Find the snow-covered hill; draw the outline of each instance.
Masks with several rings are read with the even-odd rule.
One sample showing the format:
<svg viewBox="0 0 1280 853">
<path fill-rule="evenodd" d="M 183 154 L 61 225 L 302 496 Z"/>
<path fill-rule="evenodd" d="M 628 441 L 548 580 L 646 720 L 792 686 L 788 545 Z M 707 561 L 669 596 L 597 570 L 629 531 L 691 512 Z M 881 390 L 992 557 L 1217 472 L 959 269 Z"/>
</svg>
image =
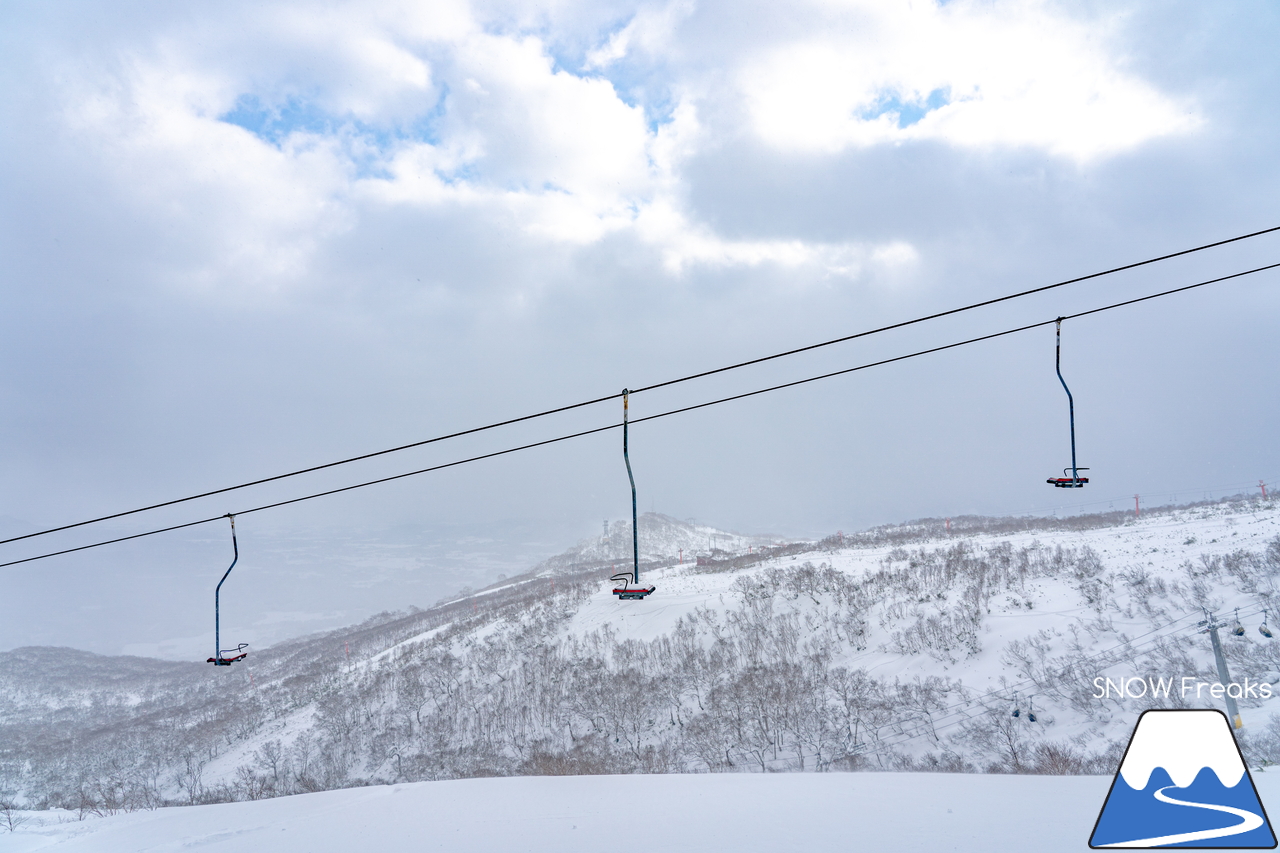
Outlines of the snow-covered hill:
<svg viewBox="0 0 1280 853">
<path fill-rule="evenodd" d="M 665 515 L 650 512 L 640 518 L 639 546 L 643 568 L 658 565 L 680 565 L 684 563 L 728 558 L 734 555 L 755 553 L 758 549 L 783 544 L 775 538 L 743 535 L 689 522 L 683 522 Z M 633 560 L 633 539 L 630 521 L 607 523 L 601 536 L 582 540 L 570 549 L 539 564 L 533 571 L 534 576 L 563 571 L 578 572 L 594 566 L 616 566 L 622 570 L 629 568 Z"/>
<path fill-rule="evenodd" d="M 0 788 L 19 792 L 28 803 L 100 814 L 163 802 L 215 802 L 367 784 L 480 776 L 771 770 L 894 769 L 1062 773 L 1112 772 L 1137 715 L 1146 707 L 1214 707 L 1211 695 L 1096 696 L 1096 679 L 1124 680 L 1130 693 L 1155 678 L 1216 683 L 1207 637 L 1197 631 L 1201 606 L 1246 623 L 1243 637 L 1222 633 L 1234 681 L 1280 682 L 1280 644 L 1258 634 L 1263 608 L 1280 615 L 1280 505 L 1254 500 L 1234 500 L 1158 511 L 1051 519 L 935 519 L 802 543 L 737 537 L 650 514 L 640 519 L 645 578 L 659 590 L 645 601 L 619 602 L 608 593 L 611 561 L 626 553 L 630 532 L 622 526 L 518 577 L 426 610 L 383 614 L 355 627 L 262 649 L 231 669 L 95 658 L 102 672 L 128 672 L 118 683 L 104 677 L 84 686 L 47 674 L 85 665 L 84 653 L 26 648 L 0 659 Z M 1255 693 L 1241 700 L 1246 754 L 1255 765 L 1280 760 L 1280 732 L 1268 722 L 1280 705 Z"/>
</svg>

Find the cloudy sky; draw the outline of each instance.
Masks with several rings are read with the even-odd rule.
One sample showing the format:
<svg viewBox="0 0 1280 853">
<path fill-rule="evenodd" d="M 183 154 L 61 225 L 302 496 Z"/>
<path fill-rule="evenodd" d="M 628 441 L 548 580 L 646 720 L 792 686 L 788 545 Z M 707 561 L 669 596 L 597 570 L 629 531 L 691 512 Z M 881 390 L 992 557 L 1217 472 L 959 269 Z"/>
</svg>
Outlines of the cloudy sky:
<svg viewBox="0 0 1280 853">
<path fill-rule="evenodd" d="M 236 483 L 640 386 L 1280 224 L 1279 10 L 1273 3 L 829 2 L 404 2 L 22 3 L 0 9 L 0 353 L 0 532 L 11 535 Z M 1088 490 L 1066 493 L 1043 482 L 1069 462 L 1065 396 L 1053 373 L 1053 327 L 638 426 L 631 437 L 641 507 L 749 533 L 808 536 L 925 516 L 1126 507 L 1135 493 L 1183 500 L 1280 476 L 1276 382 L 1280 273 L 1270 272 L 1065 324 L 1063 365 L 1077 403 L 1080 464 L 1091 467 Z M 524 568 L 629 512 L 619 433 L 609 433 L 240 519 L 243 556 L 233 608 L 256 643 L 417 603 Z M 43 642 L 181 656 L 207 644 L 209 595 L 230 551 L 224 526 L 210 526 L 1 570 L 0 648 Z M 1167 263 L 633 398 L 634 417 L 925 348 L 1279 261 L 1278 234 Z M 62 535 L 0 546 L 4 561 L 245 508 L 618 421 L 613 401 L 572 413 Z"/>
</svg>

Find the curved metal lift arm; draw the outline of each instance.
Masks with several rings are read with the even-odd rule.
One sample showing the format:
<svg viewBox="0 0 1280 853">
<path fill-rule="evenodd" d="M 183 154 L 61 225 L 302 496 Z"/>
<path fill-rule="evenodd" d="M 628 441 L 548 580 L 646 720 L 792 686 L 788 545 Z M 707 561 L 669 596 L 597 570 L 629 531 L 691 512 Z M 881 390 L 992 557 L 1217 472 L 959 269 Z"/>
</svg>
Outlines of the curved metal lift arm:
<svg viewBox="0 0 1280 853">
<path fill-rule="evenodd" d="M 233 543 L 233 560 L 215 588 L 215 656 L 207 661 L 219 665 L 228 665 L 243 658 L 247 655 L 244 651 L 248 644 L 241 644 L 235 651 L 237 656 L 224 659 L 220 644 L 220 591 L 221 587 L 238 561 L 238 544 L 235 531 L 234 515 L 229 513 L 226 517 L 230 520 Z"/>
<path fill-rule="evenodd" d="M 1089 470 L 1077 468 L 1076 444 L 1074 426 L 1074 405 L 1073 396 L 1062 375 L 1060 366 L 1061 344 L 1061 323 L 1064 318 L 1058 317 L 1056 323 L 1055 371 L 1067 395 L 1069 404 L 1070 439 L 1071 445 L 1071 477 L 1069 481 L 1065 476 L 1060 479 L 1051 478 L 1047 482 L 1056 486 L 1081 487 L 1088 482 L 1088 478 L 1082 478 L 1078 475 L 1080 470 Z"/>
<path fill-rule="evenodd" d="M 633 570 L 630 576 L 635 588 L 614 589 L 613 593 L 621 599 L 640 599 L 654 591 L 654 586 L 646 589 L 639 587 L 638 528 L 637 505 L 637 496 L 634 478 L 629 459 L 628 445 L 629 405 L 629 389 L 624 389 L 622 393 L 624 405 L 623 440 L 624 459 L 626 466 L 631 489 L 632 507 L 633 551 Z"/>
</svg>

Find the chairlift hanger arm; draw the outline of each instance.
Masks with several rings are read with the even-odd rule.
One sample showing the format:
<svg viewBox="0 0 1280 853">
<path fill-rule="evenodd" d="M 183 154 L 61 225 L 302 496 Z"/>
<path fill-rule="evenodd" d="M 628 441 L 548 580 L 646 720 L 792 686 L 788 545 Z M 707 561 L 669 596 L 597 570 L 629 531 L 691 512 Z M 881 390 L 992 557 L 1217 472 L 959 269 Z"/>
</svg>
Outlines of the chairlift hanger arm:
<svg viewBox="0 0 1280 853">
<path fill-rule="evenodd" d="M 629 459 L 628 445 L 629 423 L 629 391 L 625 388 L 622 393 L 624 406 L 623 435 L 623 445 L 624 457 L 631 490 L 633 531 L 633 570 L 632 574 L 633 582 L 638 585 L 639 580 L 637 493 L 633 474 Z"/>
<path fill-rule="evenodd" d="M 624 580 L 623 588 L 614 588 L 613 593 L 620 600 L 642 599 L 654 591 L 655 587 L 643 588 L 639 586 L 638 527 L 637 493 L 633 474 L 629 459 L 628 439 L 629 435 L 629 389 L 623 389 L 622 394 L 624 407 L 623 432 L 623 452 L 631 490 L 633 543 L 633 569 L 629 576 L 632 586 Z M 612 577 L 614 581 L 627 577 L 627 574 L 620 573 Z"/>
<path fill-rule="evenodd" d="M 1078 480 L 1074 422 L 1074 404 L 1073 397 L 1062 375 L 1060 363 L 1061 347 L 1061 329 L 1062 317 L 1058 317 L 1055 322 L 1056 336 L 1055 359 L 1055 369 L 1062 386 L 1068 397 L 1069 407 L 1070 434 L 1072 458 L 1072 480 Z"/>
<path fill-rule="evenodd" d="M 233 544 L 233 560 L 215 588 L 215 656 L 207 661 L 218 665 L 229 665 L 248 656 L 245 650 L 248 644 L 242 643 L 234 650 L 226 650 L 235 652 L 231 657 L 224 657 L 220 642 L 220 589 L 231 573 L 238 561 L 238 544 L 235 531 L 235 518 L 234 514 L 229 513 L 225 516 L 230 522 Z"/>
<path fill-rule="evenodd" d="M 1078 475 L 1080 470 L 1088 470 L 1078 468 L 1077 464 L 1076 445 L 1074 423 L 1074 403 L 1073 396 L 1061 372 L 1061 323 L 1067 317 L 1059 316 L 1055 321 L 1056 336 L 1055 353 L 1055 370 L 1062 386 L 1068 396 L 1071 452 L 1071 476 L 1068 480 L 1065 469 L 1063 478 L 1051 478 L 1046 481 L 1056 487 L 1079 488 L 1088 482 L 1088 478 L 1082 478 Z"/>
</svg>

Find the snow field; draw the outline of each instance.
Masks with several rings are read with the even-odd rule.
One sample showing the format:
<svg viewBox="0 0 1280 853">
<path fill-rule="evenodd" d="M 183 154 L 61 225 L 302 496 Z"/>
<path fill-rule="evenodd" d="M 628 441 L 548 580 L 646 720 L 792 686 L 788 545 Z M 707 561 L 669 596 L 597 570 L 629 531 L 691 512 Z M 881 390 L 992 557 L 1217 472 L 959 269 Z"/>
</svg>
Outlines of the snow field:
<svg viewBox="0 0 1280 853">
<path fill-rule="evenodd" d="M 332 791 L 251 802 L 174 808 L 23 829 L 0 837 L 0 850 L 15 853 L 175 853 L 194 849 L 206 853 L 422 853 L 435 850 L 462 853 L 560 853 L 718 851 L 883 851 L 897 853 L 1020 851 L 1084 851 L 1111 778 L 892 773 L 829 773 L 825 774 L 713 774 L 495 778 L 416 783 Z M 1256 777 L 1263 801 L 1280 799 L 1280 777 Z"/>
</svg>

